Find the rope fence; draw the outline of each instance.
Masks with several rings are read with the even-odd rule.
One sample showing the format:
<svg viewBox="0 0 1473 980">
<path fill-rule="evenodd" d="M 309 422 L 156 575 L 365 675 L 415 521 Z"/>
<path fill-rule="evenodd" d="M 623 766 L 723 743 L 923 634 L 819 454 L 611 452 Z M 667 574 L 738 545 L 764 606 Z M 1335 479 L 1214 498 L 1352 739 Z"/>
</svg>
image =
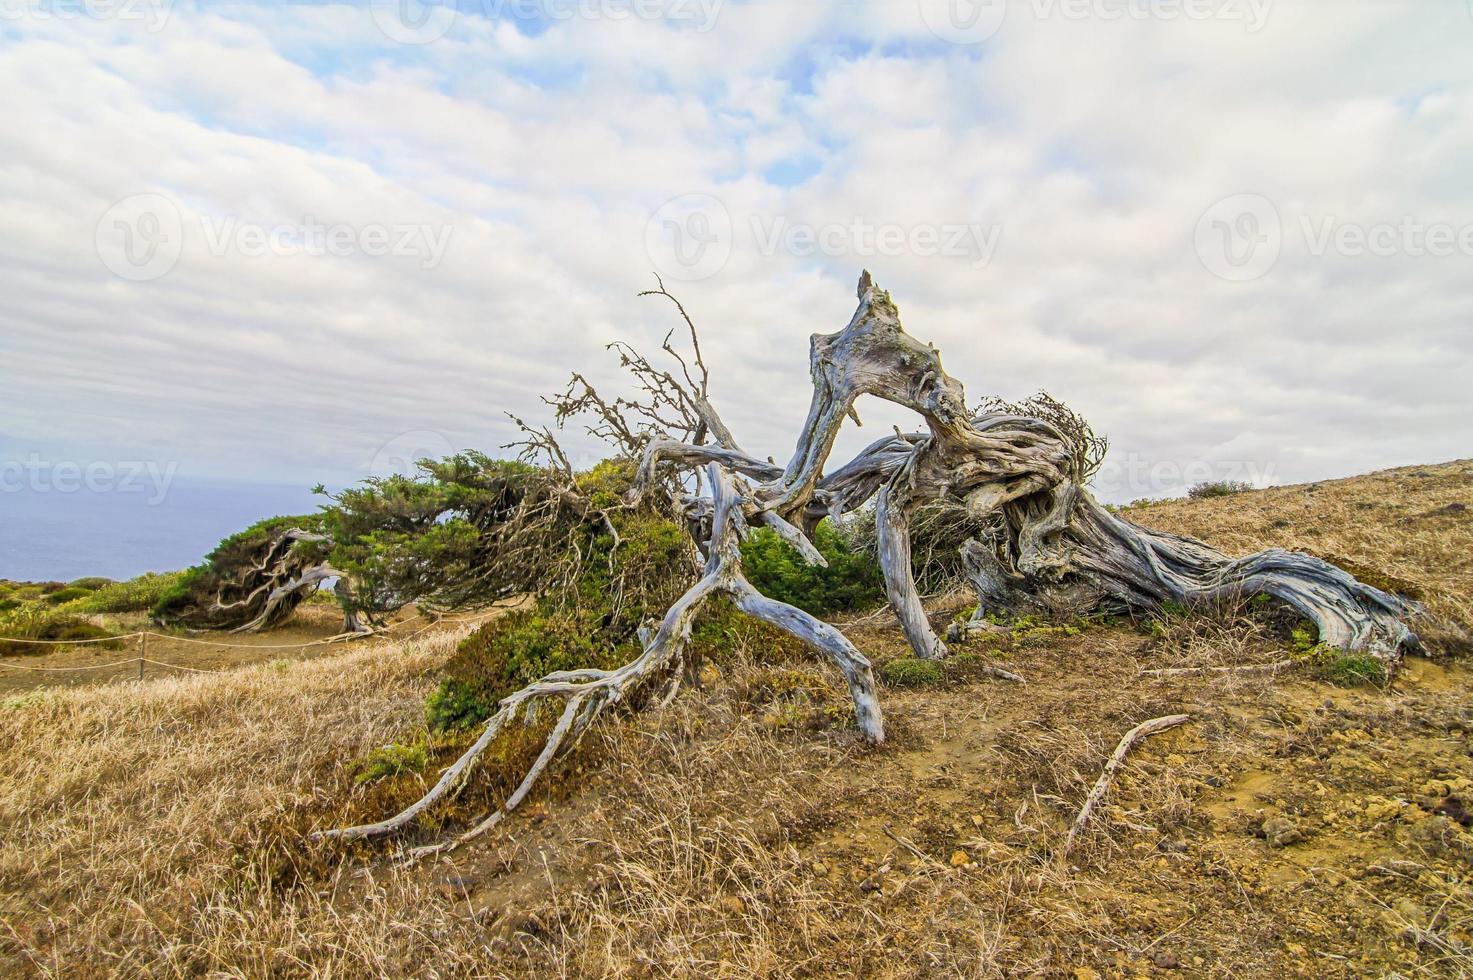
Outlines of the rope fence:
<svg viewBox="0 0 1473 980">
<path fill-rule="evenodd" d="M 246 651 L 305 650 L 313 647 L 346 643 L 355 640 L 377 638 L 406 642 L 437 626 L 456 625 L 481 619 L 506 606 L 494 605 L 478 612 L 463 616 L 432 619 L 419 629 L 402 637 L 395 637 L 386 632 L 344 633 L 317 640 L 288 644 L 249 644 L 215 641 L 142 630 L 112 636 L 72 640 L 47 640 L 24 638 L 0 637 L 0 643 L 51 647 L 108 644 L 137 640 L 139 652 L 137 656 L 107 663 L 60 667 L 52 667 L 0 662 L 0 668 L 38 673 L 68 673 L 103 670 L 134 665 L 138 666 L 138 680 L 144 679 L 146 664 L 174 670 L 205 674 L 223 672 L 218 669 L 214 670 L 156 660 L 147 656 L 147 645 L 150 637 L 169 641 Z M 417 613 L 399 626 L 426 617 Z"/>
</svg>

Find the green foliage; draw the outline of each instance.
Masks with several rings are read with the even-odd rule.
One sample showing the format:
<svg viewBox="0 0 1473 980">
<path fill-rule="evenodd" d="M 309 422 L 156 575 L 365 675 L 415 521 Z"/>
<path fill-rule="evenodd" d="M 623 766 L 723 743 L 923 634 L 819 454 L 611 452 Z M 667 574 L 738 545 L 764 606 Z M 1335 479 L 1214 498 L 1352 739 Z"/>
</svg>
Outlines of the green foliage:
<svg viewBox="0 0 1473 980">
<path fill-rule="evenodd" d="M 400 775 L 409 772 L 422 772 L 429 764 L 429 753 L 424 745 L 411 745 L 389 744 L 374 750 L 353 765 L 355 785 L 363 785 L 382 779 Z"/>
<path fill-rule="evenodd" d="M 1307 654 L 1315 650 L 1319 646 L 1318 632 L 1313 623 L 1305 620 L 1291 629 L 1289 642 L 1290 650 L 1300 654 Z"/>
<path fill-rule="evenodd" d="M 496 460 L 476 452 L 465 452 L 440 460 L 419 460 L 415 473 L 372 478 L 332 496 L 320 519 L 332 542 L 331 563 L 351 576 L 357 609 L 375 617 L 416 601 L 452 608 L 495 595 L 536 590 L 533 574 L 508 582 L 498 576 L 528 572 L 495 555 L 496 534 L 523 506 L 546 500 L 552 517 L 558 503 L 539 469 L 518 461 Z M 558 565 L 556 558 L 542 562 L 549 571 Z"/>
<path fill-rule="evenodd" d="M 938 661 L 909 657 L 904 657 L 890 661 L 882 666 L 880 671 L 882 679 L 891 687 L 922 687 L 940 684 L 945 679 L 945 671 Z"/>
<path fill-rule="evenodd" d="M 123 582 L 108 582 L 98 587 L 89 596 L 74 605 L 78 611 L 95 614 L 150 611 L 157 604 L 165 593 L 179 583 L 184 576 L 185 572 L 155 573 L 149 572 Z"/>
<path fill-rule="evenodd" d="M 442 732 L 461 730 L 471 727 L 487 718 L 494 712 L 496 701 L 479 693 L 467 682 L 456 678 L 445 678 L 426 700 L 426 722 L 431 731 Z"/>
<path fill-rule="evenodd" d="M 45 600 L 49 605 L 58 606 L 91 595 L 91 590 L 75 587 L 68 587 L 47 595 Z"/>
<path fill-rule="evenodd" d="M 1192 499 L 1205 499 L 1229 496 L 1248 491 L 1253 490 L 1252 484 L 1242 481 L 1222 480 L 1199 483 L 1191 487 L 1187 492 L 1187 496 Z"/>
<path fill-rule="evenodd" d="M 69 583 L 67 588 L 81 589 L 91 593 L 105 587 L 116 584 L 113 580 L 105 577 L 96 576 L 80 578 Z"/>
<path fill-rule="evenodd" d="M 1387 683 L 1387 673 L 1384 663 L 1372 655 L 1360 653 L 1339 653 L 1324 668 L 1325 676 L 1334 683 L 1344 686 L 1372 685 L 1383 686 Z"/>
<path fill-rule="evenodd" d="M 755 529 L 742 544 L 743 567 L 750 582 L 765 595 L 797 607 L 815 616 L 863 610 L 883 601 L 885 597 L 882 571 L 872 551 L 859 545 L 849 534 L 826 519 L 817 526 L 812 541 L 829 563 L 828 569 L 810 565 L 774 532 L 766 528 Z"/>
<path fill-rule="evenodd" d="M 320 531 L 322 524 L 322 515 L 276 516 L 260 521 L 222 540 L 207 556 L 203 563 L 171 576 L 164 582 L 139 582 L 137 593 L 140 597 L 144 589 L 157 586 L 157 597 L 149 610 L 153 618 L 164 625 L 181 624 L 204 628 L 212 628 L 230 624 L 211 609 L 217 596 L 226 601 L 243 599 L 257 585 L 246 572 L 263 564 L 269 552 L 288 530 Z M 327 549 L 325 543 L 296 541 L 289 546 L 290 553 L 303 568 L 324 558 Z"/>
<path fill-rule="evenodd" d="M 1332 683 L 1346 687 L 1365 685 L 1383 686 L 1389 681 L 1385 664 L 1373 655 L 1340 649 L 1318 642 L 1318 634 L 1312 623 L 1302 620 L 1300 625 L 1292 629 L 1289 645 L 1295 659 L 1309 665 L 1315 674 Z"/>
<path fill-rule="evenodd" d="M 9 609 L 0 611 L 0 655 L 34 655 L 50 652 L 56 648 L 30 643 L 7 643 L 5 639 L 61 641 L 104 639 L 114 635 L 107 630 L 90 623 L 67 609 L 51 605 L 47 599 L 22 600 Z M 119 644 L 115 642 L 95 643 L 96 648 L 116 648 Z"/>
<path fill-rule="evenodd" d="M 429 727 L 436 732 L 469 727 L 491 716 L 501 698 L 552 672 L 587 667 L 612 667 L 623 661 L 612 646 L 595 644 L 589 624 L 572 613 L 543 606 L 536 609 L 514 612 L 490 622 L 464 640 L 446 668 L 447 676 L 426 702 L 426 716 Z"/>
</svg>

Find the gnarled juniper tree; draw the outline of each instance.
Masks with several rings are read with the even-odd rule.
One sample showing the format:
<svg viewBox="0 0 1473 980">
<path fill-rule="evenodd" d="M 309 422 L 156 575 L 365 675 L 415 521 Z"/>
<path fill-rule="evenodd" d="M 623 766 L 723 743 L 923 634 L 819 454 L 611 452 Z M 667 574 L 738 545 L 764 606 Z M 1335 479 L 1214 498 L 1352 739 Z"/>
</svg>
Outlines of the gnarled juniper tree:
<svg viewBox="0 0 1473 980">
<path fill-rule="evenodd" d="M 985 531 L 963 545 L 964 562 L 981 604 L 969 628 L 986 629 L 985 612 L 1045 607 L 1057 610 L 1158 610 L 1166 601 L 1190 605 L 1235 593 L 1268 593 L 1314 621 L 1325 644 L 1369 652 L 1391 665 L 1419 641 L 1403 621 L 1413 606 L 1311 556 L 1273 549 L 1235 560 L 1193 539 L 1145 529 L 1107 511 L 1084 488 L 1105 449 L 1083 420 L 1050 398 L 1014 405 L 993 402 L 969 411 L 961 384 L 944 371 L 938 351 L 905 333 L 895 303 L 865 272 L 859 281 L 857 310 L 844 330 L 811 337 L 812 401 L 792 458 L 783 466 L 747 454 L 707 398 L 707 374 L 693 326 L 694 366 L 681 359 L 667 338 L 664 349 L 678 360 L 678 372 L 660 370 L 625 346 L 620 355 L 639 381 L 647 401 L 605 400 L 579 375 L 554 405 L 559 421 L 592 412 L 594 430 L 640 461 L 628 504 L 655 493 L 679 514 L 705 560 L 699 579 L 669 607 L 658 627 L 643 631 L 639 655 L 620 668 L 559 671 L 503 698 L 476 741 L 416 804 L 383 822 L 328 832 L 322 836 L 352 840 L 394 833 L 463 785 L 484 752 L 508 726 L 545 717 L 550 726 L 540 753 L 500 808 L 458 839 L 417 852 L 439 850 L 492 828 L 524 799 L 540 777 L 567 755 L 597 718 L 610 709 L 668 702 L 678 693 L 691 624 L 700 606 L 714 596 L 727 595 L 742 612 L 792 633 L 831 657 L 848 679 L 859 731 L 875 743 L 885 734 L 869 662 L 838 629 L 759 593 L 744 576 L 739 542 L 752 528 L 768 527 L 812 563 L 825 562 L 809 536 L 825 516 L 838 517 L 872 502 L 888 600 L 917 656 L 946 657 L 947 649 L 926 618 L 912 572 L 912 526 L 922 510 L 963 517 Z M 836 435 L 861 395 L 872 395 L 916 411 L 926 427 L 883 437 L 841 467 L 826 469 Z M 528 430 L 530 448 L 545 451 L 556 467 L 567 462 L 549 430 Z"/>
</svg>

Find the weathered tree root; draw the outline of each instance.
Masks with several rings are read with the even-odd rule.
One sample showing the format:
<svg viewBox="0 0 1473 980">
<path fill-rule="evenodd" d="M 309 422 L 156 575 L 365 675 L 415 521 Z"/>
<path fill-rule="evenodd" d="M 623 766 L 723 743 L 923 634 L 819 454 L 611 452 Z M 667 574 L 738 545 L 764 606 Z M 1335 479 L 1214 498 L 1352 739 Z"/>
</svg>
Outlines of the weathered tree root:
<svg viewBox="0 0 1473 980">
<path fill-rule="evenodd" d="M 1186 714 L 1179 714 L 1156 718 L 1142 723 L 1129 731 L 1121 740 L 1107 761 L 1101 774 L 1083 803 L 1062 850 L 1062 855 L 1066 857 L 1071 853 L 1077 841 L 1096 809 L 1107 793 L 1114 775 L 1135 743 L 1146 737 L 1168 730 L 1189 721 L 1191 716 Z"/>
<path fill-rule="evenodd" d="M 454 840 L 409 852 L 414 857 L 446 851 L 495 827 L 520 804 L 547 770 L 570 752 L 599 717 L 613 706 L 649 701 L 664 686 L 662 700 L 667 702 L 679 690 L 692 623 L 702 604 L 713 595 L 727 594 L 744 613 L 788 632 L 829 655 L 845 675 L 853 698 L 857 726 L 866 739 L 876 744 L 884 740 L 883 723 L 870 663 L 837 629 L 796 608 L 761 595 L 742 576 L 740 540 L 747 524 L 743 509 L 751 504 L 728 472 L 712 464 L 707 472 L 713 492 L 714 509 L 703 577 L 672 606 L 638 658 L 614 671 L 582 670 L 554 673 L 504 698 L 474 744 L 444 773 L 434 787 L 415 803 L 392 818 L 376 823 L 318 833 L 313 839 L 355 840 L 388 835 L 403 829 L 438 802 L 454 795 L 465 783 L 480 756 L 515 721 L 532 724 L 542 703 L 561 700 L 564 706 L 539 755 L 516 788 L 497 811 Z"/>
</svg>

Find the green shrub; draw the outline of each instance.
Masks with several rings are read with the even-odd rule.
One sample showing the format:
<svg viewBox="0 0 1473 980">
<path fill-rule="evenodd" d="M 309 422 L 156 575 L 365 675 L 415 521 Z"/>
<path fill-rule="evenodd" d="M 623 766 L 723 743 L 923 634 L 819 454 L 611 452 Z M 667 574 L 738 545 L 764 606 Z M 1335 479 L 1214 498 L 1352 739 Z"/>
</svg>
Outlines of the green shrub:
<svg viewBox="0 0 1473 980">
<path fill-rule="evenodd" d="M 743 568 L 750 582 L 765 595 L 797 607 L 815 616 L 863 610 L 882 602 L 885 597 L 883 575 L 876 556 L 826 518 L 812 534 L 813 543 L 829 563 L 828 568 L 810 565 L 794 549 L 768 528 L 756 528 L 742 544 Z"/>
<path fill-rule="evenodd" d="M 70 586 L 61 590 L 48 594 L 45 599 L 50 605 L 58 606 L 74 600 L 83 598 L 92 595 L 92 590 Z"/>
<path fill-rule="evenodd" d="M 1370 654 L 1341 652 L 1336 654 L 1323 668 L 1324 676 L 1332 682 L 1344 686 L 1354 686 L 1365 685 L 1384 686 L 1387 681 L 1387 672 L 1383 662 Z"/>
<path fill-rule="evenodd" d="M 591 626 L 572 613 L 541 608 L 510 613 L 487 624 L 463 640 L 446 668 L 447 677 L 426 702 L 427 722 L 433 731 L 470 727 L 490 716 L 501 698 L 554 671 L 613 666 L 633 657 L 633 650 L 620 651 L 594 644 Z"/>
<path fill-rule="evenodd" d="M 47 600 L 33 600 L 20 603 L 13 608 L 0 612 L 0 655 L 33 655 L 51 652 L 54 648 L 32 643 L 5 642 L 7 639 L 22 640 L 66 641 L 104 639 L 113 635 L 109 631 L 90 623 L 71 612 L 52 606 Z M 106 642 L 93 645 L 99 648 L 118 648 L 120 642 Z"/>
<path fill-rule="evenodd" d="M 106 581 L 87 597 L 76 604 L 80 612 L 96 613 L 147 612 L 157 605 L 165 593 L 179 584 L 184 576 L 185 572 L 153 573 L 149 572 L 123 582 Z"/>
<path fill-rule="evenodd" d="M 460 730 L 471 727 L 489 717 L 495 709 L 495 700 L 478 693 L 467 682 L 454 678 L 445 678 L 426 700 L 426 722 L 431 730 L 439 732 Z"/>
<path fill-rule="evenodd" d="M 895 687 L 921 687 L 939 684 L 944 680 L 944 670 L 941 664 L 934 660 L 907 657 L 893 660 L 883 665 L 881 669 L 881 677 L 889 685 Z"/>
<path fill-rule="evenodd" d="M 105 577 L 97 576 L 79 578 L 67 584 L 69 588 L 74 588 L 83 589 L 89 592 L 94 592 L 99 589 L 109 585 L 115 584 L 114 580 Z"/>
<path fill-rule="evenodd" d="M 1250 483 L 1231 480 L 1222 480 L 1196 484 L 1189 489 L 1187 494 L 1190 499 L 1204 499 L 1229 496 L 1254 489 Z"/>
<path fill-rule="evenodd" d="M 1301 620 L 1298 624 L 1291 628 L 1288 647 L 1295 653 L 1303 655 L 1315 652 L 1319 646 L 1319 639 L 1317 627 L 1311 622 L 1307 620 Z"/>
<path fill-rule="evenodd" d="M 429 754 L 423 745 L 410 746 L 390 744 L 374 750 L 353 765 L 355 784 L 362 785 L 408 772 L 422 772 L 429 764 Z"/>
</svg>

